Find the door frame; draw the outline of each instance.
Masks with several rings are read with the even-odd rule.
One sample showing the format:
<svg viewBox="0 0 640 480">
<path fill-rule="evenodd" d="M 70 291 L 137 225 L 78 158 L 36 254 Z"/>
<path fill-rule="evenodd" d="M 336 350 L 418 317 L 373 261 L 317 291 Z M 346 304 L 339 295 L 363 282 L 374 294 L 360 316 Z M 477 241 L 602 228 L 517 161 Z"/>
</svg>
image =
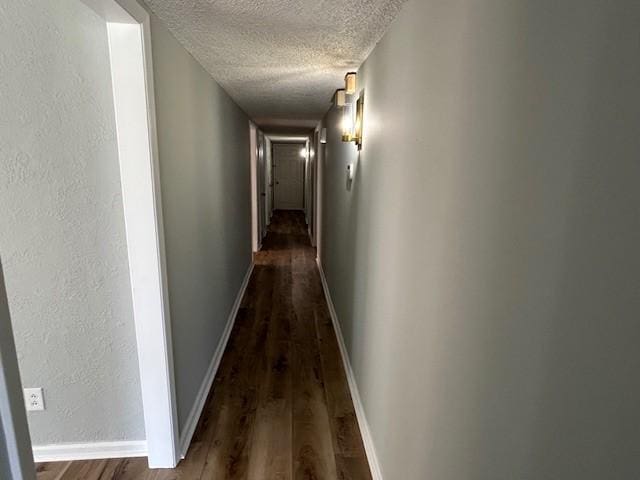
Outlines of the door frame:
<svg viewBox="0 0 640 480">
<path fill-rule="evenodd" d="M 128 254 L 146 439 L 146 451 L 150 468 L 174 468 L 180 460 L 180 455 L 169 300 L 159 169 L 150 15 L 148 11 L 135 0 L 81 0 L 104 18 L 107 24 L 115 109 L 127 248 Z"/>
<path fill-rule="evenodd" d="M 323 186 L 324 164 L 326 141 L 326 129 L 323 142 L 324 121 L 321 121 L 316 127 L 314 131 L 316 142 L 315 150 L 316 162 L 315 191 L 315 242 L 317 259 L 320 263 L 322 256 L 322 226 L 323 204 Z"/>
<path fill-rule="evenodd" d="M 309 224 L 310 234 L 312 246 L 317 247 L 317 242 L 318 236 L 317 232 L 318 222 L 317 218 L 318 210 L 317 200 L 318 196 L 317 192 L 318 188 L 318 170 L 319 148 L 319 133 L 316 129 L 312 135 L 312 139 L 310 143 L 309 151 L 310 161 L 309 159 L 310 171 L 310 185 L 311 191 L 309 196 L 311 204 L 310 207 L 311 216 Z"/>
<path fill-rule="evenodd" d="M 0 475 L 4 473 L 9 475 L 8 480 L 35 480 L 36 476 L 31 444 L 23 396 L 17 357 L 1 263 L 0 261 L 0 450 L 0 459 L 8 464 L 0 466 Z"/>
<path fill-rule="evenodd" d="M 272 143 L 269 135 L 265 134 L 264 138 L 265 160 L 264 180 L 265 202 L 265 209 L 264 213 L 265 219 L 265 224 L 267 228 L 270 224 L 273 213 L 273 171 L 272 167 L 273 161 L 273 154 Z"/>
<path fill-rule="evenodd" d="M 300 148 L 307 148 L 308 153 L 308 138 L 303 136 L 300 140 L 290 141 L 272 140 L 272 162 L 271 166 L 272 170 L 273 188 L 273 210 L 277 210 L 276 201 L 276 192 L 278 183 L 276 177 L 277 165 L 275 153 L 275 147 L 278 145 L 296 145 Z M 306 219 L 306 189 L 308 154 L 304 161 L 301 178 L 302 192 L 302 204 L 301 208 L 293 209 L 288 210 L 301 211 L 305 214 L 305 221 Z"/>
<path fill-rule="evenodd" d="M 251 121 L 249 121 L 249 136 L 251 188 L 251 217 L 252 239 L 252 250 L 254 253 L 259 251 L 261 247 L 261 240 L 259 234 L 259 189 L 258 185 L 259 181 L 258 174 L 258 127 Z"/>
<path fill-rule="evenodd" d="M 271 218 L 275 209 L 275 188 L 274 165 L 274 153 L 273 148 L 276 143 L 291 143 L 306 144 L 309 140 L 309 135 L 288 135 L 273 133 L 265 133 L 265 148 L 269 148 L 269 161 L 265 169 L 265 183 L 267 192 L 266 192 L 270 199 L 268 211 L 266 215 L 267 220 Z M 266 223 L 269 224 L 270 220 Z"/>
<path fill-rule="evenodd" d="M 256 164 L 258 181 L 257 182 L 257 195 L 258 217 L 258 233 L 260 249 L 262 246 L 262 241 L 266 234 L 266 221 L 265 217 L 266 201 L 266 191 L 265 186 L 266 168 L 265 161 L 266 163 L 265 144 L 266 141 L 264 133 L 260 130 L 258 130 L 257 166 Z"/>
</svg>

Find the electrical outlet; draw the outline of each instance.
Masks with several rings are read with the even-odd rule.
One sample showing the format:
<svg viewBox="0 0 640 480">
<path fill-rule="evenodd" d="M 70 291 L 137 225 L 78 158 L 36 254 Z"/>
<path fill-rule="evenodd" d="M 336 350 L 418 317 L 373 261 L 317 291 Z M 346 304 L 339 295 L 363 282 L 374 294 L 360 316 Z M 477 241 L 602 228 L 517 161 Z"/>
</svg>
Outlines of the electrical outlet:
<svg viewBox="0 0 640 480">
<path fill-rule="evenodd" d="M 41 411 L 45 410 L 44 400 L 43 393 L 43 389 L 39 387 L 37 388 L 24 388 L 24 397 L 27 411 Z"/>
</svg>

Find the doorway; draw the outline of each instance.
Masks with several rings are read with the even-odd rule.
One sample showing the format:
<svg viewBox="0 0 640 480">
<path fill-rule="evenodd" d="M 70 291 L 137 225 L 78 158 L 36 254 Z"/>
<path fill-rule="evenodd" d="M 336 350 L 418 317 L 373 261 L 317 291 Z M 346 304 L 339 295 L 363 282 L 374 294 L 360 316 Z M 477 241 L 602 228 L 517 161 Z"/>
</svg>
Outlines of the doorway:
<svg viewBox="0 0 640 480">
<path fill-rule="evenodd" d="M 267 227 L 270 220 L 270 201 L 271 197 L 268 193 L 271 187 L 270 180 L 269 151 L 270 143 L 267 137 L 251 120 L 249 124 L 251 167 L 252 214 L 252 248 L 255 253 L 261 250 L 262 241 L 267 232 Z"/>
<path fill-rule="evenodd" d="M 258 135 L 257 166 L 258 182 L 257 181 L 258 199 L 258 226 L 260 242 L 261 243 L 267 232 L 267 219 L 265 214 L 266 208 L 266 185 L 265 178 L 266 172 L 265 137 L 263 133 L 259 130 Z"/>
<path fill-rule="evenodd" d="M 274 143 L 273 148 L 274 201 L 274 208 L 277 210 L 304 210 L 304 187 L 306 154 L 306 150 L 303 144 L 295 144 Z"/>
<path fill-rule="evenodd" d="M 150 468 L 174 468 L 179 461 L 181 440 L 178 428 L 169 307 L 164 234 L 162 219 L 155 107 L 154 80 L 151 50 L 151 20 L 148 11 L 134 0 L 82 0 L 106 21 L 108 37 L 125 228 L 140 380 L 146 438 L 144 442 L 129 442 L 113 451 L 100 447 L 96 451 L 88 452 L 90 458 L 147 456 Z M 82 452 L 71 450 L 66 457 L 55 451 L 42 450 L 36 457 L 40 461 L 81 459 Z"/>
</svg>

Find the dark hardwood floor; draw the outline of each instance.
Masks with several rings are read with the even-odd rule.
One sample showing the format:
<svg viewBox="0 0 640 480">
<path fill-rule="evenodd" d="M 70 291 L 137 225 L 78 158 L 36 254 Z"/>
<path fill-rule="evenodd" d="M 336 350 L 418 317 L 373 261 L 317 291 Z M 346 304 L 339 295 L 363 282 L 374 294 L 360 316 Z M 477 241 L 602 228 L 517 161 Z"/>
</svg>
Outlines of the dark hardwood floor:
<svg viewBox="0 0 640 480">
<path fill-rule="evenodd" d="M 38 464 L 38 480 L 103 479 L 134 480 L 234 479 L 269 480 L 309 479 L 371 480 L 370 473 L 335 335 L 315 261 L 315 249 L 311 247 L 302 212 L 276 211 L 262 250 L 255 257 L 255 268 L 212 389 L 186 458 L 174 470 L 148 470 L 145 458 Z"/>
</svg>

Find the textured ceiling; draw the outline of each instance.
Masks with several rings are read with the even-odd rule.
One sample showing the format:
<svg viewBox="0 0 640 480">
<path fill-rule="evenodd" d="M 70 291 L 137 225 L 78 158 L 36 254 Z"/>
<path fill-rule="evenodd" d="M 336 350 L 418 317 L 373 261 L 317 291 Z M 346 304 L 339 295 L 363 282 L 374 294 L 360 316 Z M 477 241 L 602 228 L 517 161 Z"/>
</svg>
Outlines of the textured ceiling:
<svg viewBox="0 0 640 480">
<path fill-rule="evenodd" d="M 177 39 L 209 72 L 259 125 L 311 125 L 328 110 L 333 92 L 342 85 L 345 73 L 359 66 L 374 47 L 398 12 L 404 0 L 145 0 L 153 12 L 166 24 Z"/>
</svg>

